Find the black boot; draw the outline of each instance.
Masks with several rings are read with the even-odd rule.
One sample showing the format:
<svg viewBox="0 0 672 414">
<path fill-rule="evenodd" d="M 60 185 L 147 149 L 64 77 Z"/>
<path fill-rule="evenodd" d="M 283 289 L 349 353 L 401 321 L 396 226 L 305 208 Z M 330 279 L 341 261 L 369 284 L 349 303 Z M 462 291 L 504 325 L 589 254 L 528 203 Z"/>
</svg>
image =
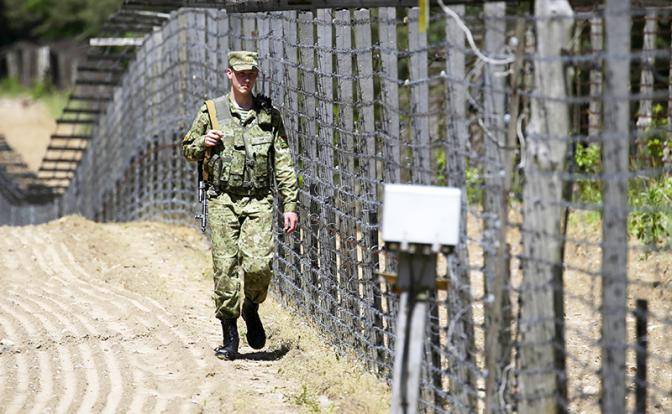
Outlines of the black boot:
<svg viewBox="0 0 672 414">
<path fill-rule="evenodd" d="M 246 336 L 248 344 L 254 349 L 260 349 L 264 347 L 266 339 L 266 335 L 261 321 L 258 312 L 259 305 L 254 303 L 246 298 L 243 304 L 241 314 L 246 323 L 247 328 L 247 332 Z"/>
<path fill-rule="evenodd" d="M 223 345 L 215 349 L 215 354 L 218 359 L 232 360 L 238 356 L 239 337 L 236 320 L 238 319 L 233 318 L 231 319 L 225 319 L 221 320 L 223 339 Z"/>
</svg>

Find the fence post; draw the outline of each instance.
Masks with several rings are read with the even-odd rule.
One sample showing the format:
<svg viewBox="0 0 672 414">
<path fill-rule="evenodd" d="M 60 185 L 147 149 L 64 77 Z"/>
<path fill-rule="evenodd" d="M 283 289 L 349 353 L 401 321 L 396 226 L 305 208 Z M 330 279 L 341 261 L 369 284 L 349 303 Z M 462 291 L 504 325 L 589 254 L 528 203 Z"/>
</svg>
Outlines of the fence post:
<svg viewBox="0 0 672 414">
<path fill-rule="evenodd" d="M 260 67 L 260 75 L 261 93 L 270 97 L 271 86 L 269 82 L 269 76 L 271 76 L 270 65 L 270 37 L 271 33 L 270 22 L 270 15 L 266 13 L 257 13 L 257 25 L 258 47 L 258 51 Z"/>
<path fill-rule="evenodd" d="M 373 348 L 371 366 L 378 372 L 382 366 L 384 358 L 383 350 L 381 289 L 377 274 L 379 269 L 378 228 L 377 184 L 378 180 L 376 164 L 377 140 L 375 124 L 374 101 L 373 66 L 370 13 L 369 9 L 359 9 L 354 12 L 355 47 L 359 51 L 356 56 L 358 79 L 359 100 L 361 104 L 359 108 L 359 135 L 363 140 L 358 146 L 360 173 L 362 184 L 359 191 L 363 200 L 361 204 L 362 236 L 365 241 L 362 251 L 362 278 L 364 289 L 364 297 L 368 308 L 366 315 L 370 345 Z"/>
<path fill-rule="evenodd" d="M 647 138 L 643 135 L 651 125 L 652 121 L 652 100 L 651 96 L 654 90 L 654 76 L 653 72 L 655 60 L 655 54 L 654 54 L 658 23 L 655 9 L 648 9 L 645 16 L 645 20 L 642 49 L 643 53 L 641 65 L 640 86 L 639 92 L 642 98 L 639 102 L 638 116 L 636 125 L 638 133 L 636 139 L 636 144 L 633 148 L 633 156 L 641 157 L 646 154 L 645 150 Z"/>
<path fill-rule="evenodd" d="M 305 293 L 308 297 L 309 309 L 315 314 L 319 309 L 319 297 L 320 283 L 318 270 L 318 243 L 320 207 L 316 200 L 318 195 L 317 182 L 314 176 L 316 172 L 318 162 L 316 141 L 317 135 L 316 126 L 315 75 L 314 68 L 315 46 L 313 19 L 312 11 L 299 13 L 298 19 L 299 33 L 299 47 L 300 63 L 303 68 L 301 72 L 301 99 L 299 107 L 302 115 L 300 122 L 300 147 L 302 152 L 301 161 L 301 173 L 303 177 L 303 185 L 307 191 L 301 191 L 300 196 L 302 208 L 306 208 L 305 213 L 301 214 L 303 235 L 303 255 L 307 256 L 304 261 L 304 274 L 306 278 L 306 286 Z"/>
<path fill-rule="evenodd" d="M 284 54 L 286 61 L 285 78 L 285 83 L 289 91 L 285 96 L 286 101 L 285 106 L 285 124 L 289 137 L 289 142 L 292 152 L 297 158 L 297 166 L 300 178 L 301 166 L 299 139 L 298 104 L 298 80 L 297 33 L 297 13 L 294 11 L 283 12 L 283 40 Z M 303 287 L 303 283 L 300 256 L 300 246 L 301 240 L 307 229 L 299 228 L 293 237 L 289 236 L 289 244 L 290 248 L 287 252 L 291 257 L 289 261 L 292 269 L 295 284 L 300 291 Z M 300 292 L 297 292 L 296 302 L 301 303 Z M 304 212 L 300 210 L 300 216 Z M 300 205 L 300 209 L 305 208 Z"/>
<path fill-rule="evenodd" d="M 204 43 L 202 47 L 204 48 L 204 81 L 205 83 L 204 98 L 212 99 L 220 94 L 218 80 L 219 76 L 218 72 L 225 72 L 226 65 L 220 67 L 218 64 L 218 33 L 217 10 L 208 9 L 203 11 L 205 15 L 204 26 Z"/>
<path fill-rule="evenodd" d="M 225 10 L 219 10 L 217 13 L 217 20 L 216 24 L 217 30 L 217 53 L 216 51 L 218 70 L 216 71 L 217 77 L 217 90 L 223 93 L 229 92 L 229 84 L 225 69 L 228 65 L 228 58 L 230 33 L 229 16 Z"/>
<path fill-rule="evenodd" d="M 597 98 L 602 96 L 602 64 L 601 60 L 596 59 L 592 64 L 590 72 L 590 98 L 588 117 L 588 135 L 593 138 L 597 136 L 600 132 L 602 123 L 601 102 L 601 98 Z M 603 25 L 601 16 L 593 16 L 590 20 L 590 28 L 591 50 L 593 54 L 601 53 L 603 49 Z"/>
<path fill-rule="evenodd" d="M 382 99 L 384 103 L 384 144 L 385 171 L 384 180 L 388 183 L 400 183 L 400 133 L 399 110 L 398 72 L 396 10 L 394 7 L 378 8 L 378 20 L 381 63 L 381 81 Z M 388 267 L 388 271 L 393 270 Z"/>
<path fill-rule="evenodd" d="M 408 33 L 410 60 L 410 82 L 415 83 L 411 87 L 411 113 L 412 139 L 414 147 L 413 183 L 428 185 L 432 183 L 431 170 L 431 156 L 429 126 L 429 89 L 427 81 L 428 75 L 427 33 L 419 33 L 419 9 L 415 7 L 408 10 L 409 35 Z"/>
<path fill-rule="evenodd" d="M 341 213 L 339 220 L 339 245 L 341 252 L 341 259 L 339 281 L 340 286 L 344 287 L 345 297 L 341 297 L 341 302 L 345 312 L 340 315 L 350 326 L 350 330 L 343 333 L 351 339 L 353 346 L 358 346 L 359 336 L 361 328 L 358 320 L 360 313 L 357 297 L 358 293 L 357 276 L 357 237 L 352 220 L 355 210 L 352 202 L 354 193 L 354 131 L 352 49 L 351 26 L 352 22 L 349 10 L 339 10 L 335 12 L 336 57 L 337 85 L 339 117 L 339 124 L 338 160 L 340 175 L 340 179 L 338 191 L 338 208 Z"/>
<path fill-rule="evenodd" d="M 378 24 L 381 67 L 381 99 L 383 103 L 383 127 L 379 130 L 383 138 L 383 156 L 384 160 L 383 179 L 386 183 L 401 183 L 400 171 L 401 137 L 400 129 L 398 69 L 396 8 L 392 7 L 378 8 Z M 388 337 L 387 348 L 394 349 L 394 324 L 393 319 L 395 311 L 393 308 L 394 302 L 390 295 L 390 286 L 386 284 L 386 294 L 383 299 L 387 314 L 385 326 L 385 333 Z M 385 273 L 396 273 L 397 263 L 397 256 L 396 252 L 388 250 L 385 255 Z"/>
<path fill-rule="evenodd" d="M 467 246 L 467 211 L 466 166 L 468 140 L 466 104 L 465 59 L 464 49 L 465 45 L 465 35 L 453 18 L 446 18 L 446 38 L 448 42 L 446 54 L 446 114 L 448 118 L 446 136 L 446 168 L 447 186 L 461 188 L 463 196 L 461 202 L 459 243 L 455 248 L 455 252 L 447 256 L 450 285 L 447 294 L 447 319 L 449 324 L 453 324 L 455 328 L 447 339 L 447 347 L 449 355 L 450 379 L 449 388 L 455 410 L 459 412 L 475 412 L 477 399 L 475 377 L 472 371 L 476 368 L 474 360 L 474 327 L 473 322 L 471 286 L 469 271 L 469 256 Z M 465 9 L 464 5 L 456 5 L 451 8 L 460 16 L 464 16 Z"/>
<path fill-rule="evenodd" d="M 524 197 L 523 208 L 525 225 L 523 229 L 524 267 L 519 328 L 521 340 L 519 347 L 520 371 L 519 375 L 520 397 L 519 412 L 524 413 L 547 413 L 564 412 L 567 402 L 562 392 L 561 384 L 566 374 L 561 370 L 556 373 L 557 344 L 556 319 L 564 318 L 563 314 L 556 314 L 554 299 L 562 299 L 561 295 L 554 294 L 556 289 L 562 289 L 562 282 L 555 279 L 560 272 L 554 267 L 560 266 L 563 248 L 561 203 L 563 186 L 561 175 L 565 167 L 567 141 L 565 137 L 569 136 L 570 120 L 568 106 L 565 101 L 567 86 L 563 63 L 558 59 L 548 60 L 544 58 L 560 55 L 562 47 L 568 43 L 572 32 L 573 12 L 567 0 L 536 0 L 535 13 L 537 32 L 537 51 L 534 71 L 536 94 L 550 99 L 531 99 L 531 117 L 527 132 Z"/>
<path fill-rule="evenodd" d="M 489 247 L 484 249 L 484 288 L 486 299 L 484 304 L 485 326 L 485 367 L 487 371 L 486 382 L 485 413 L 490 413 L 502 410 L 501 401 L 497 397 L 499 388 L 504 381 L 504 368 L 510 363 L 511 343 L 510 330 L 511 316 L 509 292 L 510 278 L 507 256 L 506 228 L 508 220 L 508 192 L 506 187 L 509 177 L 503 176 L 508 170 L 509 153 L 504 116 L 505 96 L 503 92 L 505 88 L 505 77 L 495 75 L 503 66 L 485 65 L 484 72 L 483 104 L 484 108 L 483 130 L 485 154 L 484 179 L 487 190 L 484 194 L 483 207 L 484 225 L 484 241 Z M 505 47 L 506 38 L 505 3 L 497 2 L 484 4 L 485 36 L 485 51 L 491 55 L 495 55 Z"/>
<path fill-rule="evenodd" d="M 242 20 L 242 32 L 240 33 L 242 41 L 242 50 L 255 51 L 257 50 L 256 42 L 257 36 L 255 13 L 244 13 L 240 15 Z"/>
<path fill-rule="evenodd" d="M 635 387 L 635 414 L 645 414 L 647 403 L 647 359 L 648 337 L 648 300 L 638 299 L 636 302 L 635 316 L 636 320 L 636 364 Z"/>
<path fill-rule="evenodd" d="M 630 117 L 630 104 L 627 97 L 630 90 L 630 43 L 631 27 L 630 0 L 607 0 L 605 10 L 606 44 L 605 72 L 606 78 L 603 104 L 604 110 L 604 131 L 602 137 L 602 150 L 604 175 L 602 229 L 602 367 L 601 371 L 602 383 L 602 412 L 613 414 L 624 414 L 626 409 L 625 398 L 626 393 L 625 376 L 626 338 L 627 274 L 627 219 L 628 213 L 627 184 L 629 139 Z"/>
<path fill-rule="evenodd" d="M 334 95 L 333 80 L 333 47 L 332 24 L 333 14 L 331 9 L 317 9 L 317 29 L 318 45 L 317 54 L 319 75 L 318 76 L 318 94 L 320 103 L 318 107 L 319 139 L 319 161 L 318 170 L 320 178 L 324 184 L 320 190 L 322 203 L 320 219 L 322 223 L 319 236 L 320 248 L 320 269 L 322 278 L 327 290 L 324 304 L 329 315 L 336 315 L 336 302 L 338 297 L 337 286 L 337 277 L 338 271 L 336 257 L 337 253 L 336 244 L 336 222 L 334 198 L 334 131 L 333 124 L 334 120 L 332 99 Z M 333 331 L 336 327 L 329 318 L 324 318 Z"/>
<path fill-rule="evenodd" d="M 240 13 L 233 13 L 228 15 L 229 19 L 229 42 L 230 50 L 235 51 L 242 49 L 242 41 L 241 37 L 243 32 L 242 18 Z"/>
</svg>

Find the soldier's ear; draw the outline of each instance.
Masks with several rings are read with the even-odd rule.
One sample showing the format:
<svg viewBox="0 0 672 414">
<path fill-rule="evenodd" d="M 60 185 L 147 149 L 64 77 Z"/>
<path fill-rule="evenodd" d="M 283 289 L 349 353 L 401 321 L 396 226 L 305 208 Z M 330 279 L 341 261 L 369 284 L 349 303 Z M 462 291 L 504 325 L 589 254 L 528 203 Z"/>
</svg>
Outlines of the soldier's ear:
<svg viewBox="0 0 672 414">
<path fill-rule="evenodd" d="M 226 74 L 228 79 L 232 79 L 234 74 L 232 69 L 231 67 L 227 67 L 225 71 Z"/>
</svg>

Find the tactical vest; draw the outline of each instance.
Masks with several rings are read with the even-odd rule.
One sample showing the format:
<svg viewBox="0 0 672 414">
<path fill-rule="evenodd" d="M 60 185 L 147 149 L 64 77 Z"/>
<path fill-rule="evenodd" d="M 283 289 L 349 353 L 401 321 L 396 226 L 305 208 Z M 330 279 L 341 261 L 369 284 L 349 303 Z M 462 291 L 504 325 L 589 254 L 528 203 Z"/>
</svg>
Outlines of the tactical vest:
<svg viewBox="0 0 672 414">
<path fill-rule="evenodd" d="M 212 128 L 222 130 L 224 135 L 218 145 L 210 150 L 210 156 L 205 158 L 206 181 L 217 190 L 225 192 L 243 195 L 253 195 L 270 191 L 273 135 L 271 117 L 265 109 L 257 111 L 245 121 L 231 114 L 229 104 L 229 97 L 226 95 L 206 102 Z"/>
</svg>

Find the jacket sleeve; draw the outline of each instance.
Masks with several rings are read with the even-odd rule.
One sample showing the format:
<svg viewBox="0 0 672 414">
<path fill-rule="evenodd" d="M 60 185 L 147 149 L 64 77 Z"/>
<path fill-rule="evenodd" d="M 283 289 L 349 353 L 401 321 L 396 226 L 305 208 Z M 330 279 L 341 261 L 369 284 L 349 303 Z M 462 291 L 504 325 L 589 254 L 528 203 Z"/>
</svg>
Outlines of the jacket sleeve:
<svg viewBox="0 0 672 414">
<path fill-rule="evenodd" d="M 197 161 L 204 158 L 205 148 L 204 141 L 207 130 L 211 128 L 206 105 L 203 104 L 194 120 L 190 129 L 183 139 L 182 144 L 183 153 L 185 158 L 190 161 Z"/>
<path fill-rule="evenodd" d="M 274 171 L 279 193 L 283 199 L 283 212 L 296 212 L 298 194 L 298 185 L 294 168 L 294 164 L 290 148 L 289 148 L 287 135 L 279 112 L 276 110 L 273 111 L 274 137 L 273 143 L 274 149 Z"/>
</svg>

